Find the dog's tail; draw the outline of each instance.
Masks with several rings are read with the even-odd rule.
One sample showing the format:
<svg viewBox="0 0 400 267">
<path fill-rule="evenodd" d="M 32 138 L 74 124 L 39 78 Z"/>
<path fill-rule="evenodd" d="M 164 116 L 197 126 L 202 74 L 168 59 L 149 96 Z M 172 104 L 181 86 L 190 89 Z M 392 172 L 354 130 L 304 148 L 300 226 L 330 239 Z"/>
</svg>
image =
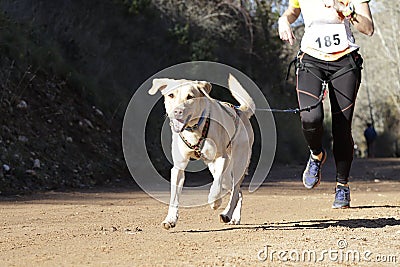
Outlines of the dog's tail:
<svg viewBox="0 0 400 267">
<path fill-rule="evenodd" d="M 247 117 L 249 118 L 254 114 L 255 110 L 255 104 L 253 100 L 250 96 L 238 81 L 232 74 L 229 74 L 228 84 L 232 95 L 238 101 L 240 105 L 239 110 L 246 114 Z"/>
</svg>

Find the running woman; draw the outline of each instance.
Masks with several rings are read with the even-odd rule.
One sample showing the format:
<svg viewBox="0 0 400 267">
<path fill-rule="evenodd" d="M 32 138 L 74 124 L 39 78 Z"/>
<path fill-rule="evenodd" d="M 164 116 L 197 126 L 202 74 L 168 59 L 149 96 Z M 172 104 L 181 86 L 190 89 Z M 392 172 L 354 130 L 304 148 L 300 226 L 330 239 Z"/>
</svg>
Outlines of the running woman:
<svg viewBox="0 0 400 267">
<path fill-rule="evenodd" d="M 329 88 L 329 96 L 331 107 L 333 143 L 333 151 L 336 167 L 336 193 L 332 208 L 350 208 L 349 174 L 353 157 L 353 142 L 351 130 L 352 120 L 357 93 L 361 80 L 361 71 L 362 59 L 358 52 L 359 47 L 355 42 L 350 25 L 360 32 L 369 36 L 373 35 L 374 27 L 368 0 L 290 0 L 288 8 L 278 20 L 279 28 L 279 35 L 282 40 L 293 45 L 296 39 L 290 26 L 302 13 L 305 25 L 305 31 L 301 41 L 297 62 L 297 91 L 299 107 L 302 108 L 314 105 L 320 98 L 322 90 Z M 309 189 L 315 188 L 321 181 L 321 168 L 327 156 L 326 152 L 322 146 L 323 124 L 324 113 L 321 101 L 316 108 L 300 113 L 303 132 L 311 153 L 302 177 L 304 186 Z"/>
</svg>

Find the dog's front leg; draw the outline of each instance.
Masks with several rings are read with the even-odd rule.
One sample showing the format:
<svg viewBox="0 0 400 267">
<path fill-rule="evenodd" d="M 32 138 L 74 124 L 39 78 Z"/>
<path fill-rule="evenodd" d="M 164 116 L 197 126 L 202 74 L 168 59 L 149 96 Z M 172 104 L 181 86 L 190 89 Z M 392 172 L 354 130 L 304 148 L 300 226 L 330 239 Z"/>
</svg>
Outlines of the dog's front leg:
<svg viewBox="0 0 400 267">
<path fill-rule="evenodd" d="M 171 191 L 170 202 L 168 212 L 168 214 L 162 223 L 162 226 L 167 230 L 171 228 L 175 227 L 176 224 L 178 219 L 178 215 L 179 197 L 181 193 L 185 178 L 184 170 L 181 169 L 174 166 L 171 170 Z"/>
<path fill-rule="evenodd" d="M 224 175 L 227 175 L 227 166 L 229 162 L 229 160 L 225 157 L 219 157 L 214 161 L 209 163 L 208 165 L 209 169 L 212 174 L 213 178 L 213 182 L 211 186 L 210 191 L 208 198 L 208 203 L 210 204 L 211 208 L 215 210 L 219 208 L 222 203 L 222 196 L 221 198 L 222 190 L 222 183 Z"/>
</svg>

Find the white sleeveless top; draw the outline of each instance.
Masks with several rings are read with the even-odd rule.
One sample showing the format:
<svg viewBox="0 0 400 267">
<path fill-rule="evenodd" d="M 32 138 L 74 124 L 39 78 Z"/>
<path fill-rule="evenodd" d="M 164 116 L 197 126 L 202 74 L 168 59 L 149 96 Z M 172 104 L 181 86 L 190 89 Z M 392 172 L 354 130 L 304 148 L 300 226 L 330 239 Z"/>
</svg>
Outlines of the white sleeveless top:
<svg viewBox="0 0 400 267">
<path fill-rule="evenodd" d="M 334 61 L 351 52 L 359 48 L 359 47 L 355 42 L 350 26 L 350 22 L 346 19 L 333 8 L 326 8 L 322 0 L 290 0 L 290 5 L 296 8 L 301 8 L 302 13 L 305 25 L 305 31 L 301 41 L 300 49 L 304 52 L 316 58 L 327 61 Z M 352 0 L 353 4 L 365 2 L 369 2 L 369 0 Z M 348 4 L 349 0 L 342 0 L 341 2 Z"/>
</svg>

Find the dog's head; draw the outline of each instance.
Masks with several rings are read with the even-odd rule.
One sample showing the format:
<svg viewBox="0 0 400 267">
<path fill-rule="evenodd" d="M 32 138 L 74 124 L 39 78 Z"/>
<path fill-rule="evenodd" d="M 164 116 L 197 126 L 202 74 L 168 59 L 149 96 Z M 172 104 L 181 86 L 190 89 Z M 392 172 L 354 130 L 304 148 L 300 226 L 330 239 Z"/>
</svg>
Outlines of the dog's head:
<svg viewBox="0 0 400 267">
<path fill-rule="evenodd" d="M 164 97 L 165 108 L 168 116 L 171 121 L 171 126 L 172 130 L 179 133 L 184 130 L 186 126 L 190 126 L 198 121 L 205 107 L 204 104 L 204 97 L 208 97 L 212 87 L 210 83 L 203 81 L 177 80 L 165 78 L 159 78 L 153 80 L 152 86 L 148 93 L 153 96 L 159 89 Z"/>
</svg>

